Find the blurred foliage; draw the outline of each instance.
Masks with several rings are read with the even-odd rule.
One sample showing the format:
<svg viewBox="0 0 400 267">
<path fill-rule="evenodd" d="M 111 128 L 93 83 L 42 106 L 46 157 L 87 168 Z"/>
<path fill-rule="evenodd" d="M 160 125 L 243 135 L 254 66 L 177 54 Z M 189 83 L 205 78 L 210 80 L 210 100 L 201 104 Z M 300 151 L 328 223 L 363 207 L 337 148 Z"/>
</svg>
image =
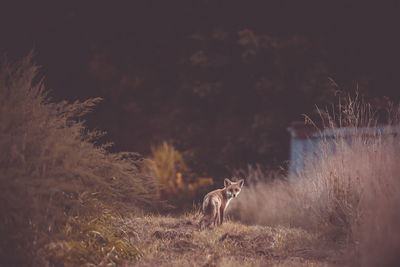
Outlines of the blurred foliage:
<svg viewBox="0 0 400 267">
<path fill-rule="evenodd" d="M 37 43 L 38 58 L 56 99 L 86 99 L 91 96 L 100 96 L 105 99 L 88 119 L 90 127 L 108 130 L 110 139 L 116 142 L 115 151 L 136 151 L 149 156 L 151 145 L 167 140 L 182 152 L 192 170 L 202 176 L 212 175 L 221 179 L 233 169 L 245 168 L 249 162 L 276 167 L 288 158 L 288 136 L 286 129 L 291 121 L 301 119 L 301 114 L 311 114 L 315 105 L 322 106 L 331 101 L 337 90 L 329 86 L 329 76 L 345 90 L 351 90 L 359 84 L 363 94 L 373 98 L 385 95 L 395 101 L 399 101 L 398 78 L 399 39 L 396 34 L 399 17 L 392 4 L 383 5 L 351 3 L 294 2 L 289 5 L 281 2 L 252 1 L 240 4 L 229 1 L 186 1 L 160 2 L 155 5 L 133 0 L 121 5 L 96 4 L 96 14 L 89 2 L 62 8 L 37 3 L 5 9 L 1 27 L 9 33 L 0 45 L 0 50 L 17 57 Z M 30 32 L 21 39 L 13 32 Z M 17 31 L 7 25 L 19 25 Z"/>
<path fill-rule="evenodd" d="M 155 147 L 154 145 L 152 148 L 152 159 L 149 163 L 151 168 L 155 175 L 159 180 L 164 187 L 165 192 L 172 194 L 176 194 L 179 190 L 183 189 L 184 184 L 187 184 L 189 179 L 190 171 L 186 165 L 180 152 L 176 150 L 173 146 L 169 145 L 164 141 L 160 146 Z M 184 173 L 185 177 L 184 181 L 182 177 Z"/>
<path fill-rule="evenodd" d="M 249 163 L 259 163 L 270 168 L 277 168 L 288 156 L 289 136 L 286 129 L 291 121 L 301 119 L 301 114 L 312 110 L 315 103 L 324 104 L 333 99 L 335 89 L 328 78 L 329 72 L 323 60 L 324 50 L 305 36 L 299 35 L 277 36 L 260 33 L 250 28 L 236 29 L 219 27 L 195 32 L 181 39 L 183 50 L 178 52 L 167 47 L 159 50 L 161 55 L 170 54 L 169 58 L 161 58 L 157 64 L 172 64 L 171 68 L 160 68 L 137 64 L 137 68 L 127 71 L 122 71 L 119 77 L 98 85 L 105 90 L 104 94 L 106 101 L 98 120 L 93 118 L 92 125 L 103 124 L 108 129 L 114 140 L 118 140 L 117 148 L 124 149 L 128 147 L 145 154 L 149 153 L 150 144 L 159 143 L 163 140 L 167 140 L 185 154 L 186 163 L 198 176 L 214 176 L 222 178 L 234 169 L 246 167 Z M 109 57 L 103 60 L 119 65 Z M 115 109 L 114 105 L 122 105 L 122 109 Z M 105 87 L 114 88 L 107 91 Z"/>
<path fill-rule="evenodd" d="M 186 164 L 182 154 L 171 145 L 164 141 L 162 144 L 152 147 L 152 156 L 146 160 L 146 169 L 150 176 L 156 177 L 159 181 L 161 185 L 161 197 L 176 207 L 183 208 L 192 208 L 192 200 L 199 200 L 210 187 L 214 183 L 212 178 L 206 177 L 196 177 L 190 168 Z"/>
</svg>

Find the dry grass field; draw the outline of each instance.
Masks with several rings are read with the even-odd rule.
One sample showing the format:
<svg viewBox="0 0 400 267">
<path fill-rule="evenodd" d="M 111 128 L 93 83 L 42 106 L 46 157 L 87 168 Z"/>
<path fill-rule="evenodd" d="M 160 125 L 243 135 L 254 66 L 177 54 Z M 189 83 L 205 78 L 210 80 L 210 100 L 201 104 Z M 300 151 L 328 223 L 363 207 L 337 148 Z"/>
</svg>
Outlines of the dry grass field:
<svg viewBox="0 0 400 267">
<path fill-rule="evenodd" d="M 274 227 L 245 225 L 239 222 L 229 221 L 220 227 L 199 231 L 198 224 L 199 212 L 176 217 L 151 215 L 140 217 L 134 217 L 125 221 L 125 227 L 133 243 L 139 247 L 143 254 L 141 258 L 134 262 L 127 262 L 126 265 L 145 266 L 342 266 L 343 260 L 343 252 L 340 246 L 302 229 L 279 226 Z"/>
</svg>

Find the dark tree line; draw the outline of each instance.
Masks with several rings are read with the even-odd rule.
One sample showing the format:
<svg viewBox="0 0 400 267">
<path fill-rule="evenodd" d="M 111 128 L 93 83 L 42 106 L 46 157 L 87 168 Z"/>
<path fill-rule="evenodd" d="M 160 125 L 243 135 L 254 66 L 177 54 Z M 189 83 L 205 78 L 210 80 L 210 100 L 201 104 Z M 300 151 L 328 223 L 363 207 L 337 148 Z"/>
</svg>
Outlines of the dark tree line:
<svg viewBox="0 0 400 267">
<path fill-rule="evenodd" d="M 149 153 L 151 145 L 167 140 L 182 152 L 191 166 L 198 174 L 216 176 L 228 174 L 229 170 L 257 162 L 273 168 L 282 165 L 288 157 L 288 135 L 286 129 L 291 121 L 302 119 L 301 113 L 311 114 L 316 104 L 322 106 L 333 102 L 338 89 L 345 91 L 358 89 L 370 100 L 378 104 L 384 95 L 395 101 L 399 98 L 397 77 L 399 53 L 396 6 L 381 6 L 350 4 L 329 5 L 317 3 L 277 4 L 252 4 L 228 1 L 195 1 L 174 1 L 166 3 L 149 1 L 125 6 L 89 5 L 56 7 L 47 5 L 41 6 L 12 7 L 2 18 L 9 22 L 0 26 L 6 37 L 0 50 L 18 58 L 33 47 L 37 52 L 37 59 L 47 77 L 47 83 L 53 90 L 53 98 L 82 99 L 94 96 L 104 97 L 104 101 L 88 119 L 90 127 L 108 130 L 110 139 L 116 142 L 114 149 L 136 151 L 145 154 Z"/>
</svg>

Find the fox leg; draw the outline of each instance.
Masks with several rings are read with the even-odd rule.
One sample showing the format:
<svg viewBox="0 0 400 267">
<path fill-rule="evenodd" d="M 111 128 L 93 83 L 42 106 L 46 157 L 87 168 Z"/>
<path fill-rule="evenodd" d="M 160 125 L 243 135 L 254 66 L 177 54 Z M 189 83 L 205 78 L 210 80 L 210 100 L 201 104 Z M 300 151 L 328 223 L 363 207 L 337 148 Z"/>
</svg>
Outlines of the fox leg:
<svg viewBox="0 0 400 267">
<path fill-rule="evenodd" d="M 213 223 L 215 224 L 218 214 L 218 208 L 216 207 L 216 203 L 214 203 L 213 199 L 208 200 L 208 198 L 204 204 L 203 209 L 203 217 L 200 222 L 200 230 L 204 230 L 205 228 L 209 228 Z"/>
<path fill-rule="evenodd" d="M 204 230 L 207 226 L 209 220 L 209 216 L 205 215 L 204 214 L 200 221 L 200 230 Z"/>
<path fill-rule="evenodd" d="M 218 225 L 220 220 L 220 208 L 217 207 L 215 208 L 216 212 L 214 220 L 214 225 Z"/>
<path fill-rule="evenodd" d="M 208 228 L 212 225 L 211 224 L 215 222 L 216 215 L 218 215 L 213 211 L 215 210 L 211 210 L 211 213 L 207 214 L 206 215 L 205 213 L 200 222 L 200 230 L 205 230 L 203 229 Z"/>
<path fill-rule="evenodd" d="M 224 210 L 221 206 L 220 211 L 220 216 L 219 225 L 222 225 L 224 218 Z"/>
<path fill-rule="evenodd" d="M 220 218 L 220 203 L 219 199 L 214 198 L 212 204 L 213 223 L 214 225 L 218 225 Z"/>
</svg>

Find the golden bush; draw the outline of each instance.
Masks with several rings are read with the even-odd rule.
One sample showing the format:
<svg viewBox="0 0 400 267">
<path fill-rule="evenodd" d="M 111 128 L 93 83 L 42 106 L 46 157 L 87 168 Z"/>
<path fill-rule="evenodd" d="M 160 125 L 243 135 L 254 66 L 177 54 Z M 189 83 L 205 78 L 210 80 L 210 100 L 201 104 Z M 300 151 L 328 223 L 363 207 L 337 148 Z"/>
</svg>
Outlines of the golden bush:
<svg viewBox="0 0 400 267">
<path fill-rule="evenodd" d="M 196 176 L 187 165 L 181 153 L 171 145 L 164 141 L 161 145 L 152 147 L 152 156 L 146 160 L 147 171 L 150 175 L 154 175 L 158 179 L 162 186 L 163 198 L 170 201 L 173 204 L 181 207 L 185 205 L 190 205 L 198 196 L 200 194 L 204 193 L 213 183 L 213 179 L 206 177 L 196 177 Z"/>
</svg>

